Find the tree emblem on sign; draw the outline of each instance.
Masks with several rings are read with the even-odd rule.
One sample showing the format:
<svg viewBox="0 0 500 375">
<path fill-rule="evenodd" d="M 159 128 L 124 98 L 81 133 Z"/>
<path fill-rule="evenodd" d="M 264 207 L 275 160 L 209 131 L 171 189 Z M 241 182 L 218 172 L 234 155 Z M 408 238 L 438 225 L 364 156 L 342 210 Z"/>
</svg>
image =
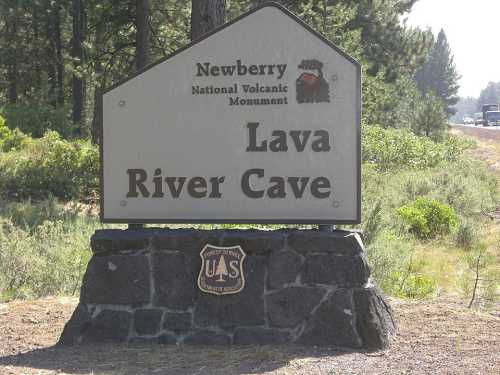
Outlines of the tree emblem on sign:
<svg viewBox="0 0 500 375">
<path fill-rule="evenodd" d="M 222 255 L 219 260 L 219 261 L 216 272 L 215 271 L 215 276 L 219 276 L 219 278 L 215 280 L 217 281 L 220 282 L 225 282 L 225 281 L 222 276 L 224 275 L 227 276 L 228 274 L 224 256 Z"/>
<path fill-rule="evenodd" d="M 245 282 L 243 263 L 246 256 L 244 252 L 240 246 L 224 247 L 220 247 L 207 244 L 200 253 L 202 263 L 198 279 L 198 286 L 203 292 L 219 295 L 239 293 L 244 288 Z"/>
</svg>

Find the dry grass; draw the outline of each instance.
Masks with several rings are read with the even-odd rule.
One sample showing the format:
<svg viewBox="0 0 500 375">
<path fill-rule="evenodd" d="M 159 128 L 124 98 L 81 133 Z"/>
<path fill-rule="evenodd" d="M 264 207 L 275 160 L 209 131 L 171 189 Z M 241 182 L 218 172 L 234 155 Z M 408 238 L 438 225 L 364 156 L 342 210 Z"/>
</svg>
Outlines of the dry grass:
<svg viewBox="0 0 500 375">
<path fill-rule="evenodd" d="M 487 128 L 477 128 L 458 126 L 452 128 L 452 133 L 468 137 L 473 139 L 477 143 L 478 147 L 474 149 L 470 150 L 471 155 L 477 159 L 485 161 L 495 170 L 500 171 L 500 130 Z"/>
</svg>

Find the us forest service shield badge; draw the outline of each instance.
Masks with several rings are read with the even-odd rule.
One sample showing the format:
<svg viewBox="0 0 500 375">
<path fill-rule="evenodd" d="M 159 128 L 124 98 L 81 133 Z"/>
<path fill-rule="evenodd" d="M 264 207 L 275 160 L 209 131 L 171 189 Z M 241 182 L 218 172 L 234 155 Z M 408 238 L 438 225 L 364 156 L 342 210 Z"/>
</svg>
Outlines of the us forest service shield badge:
<svg viewBox="0 0 500 375">
<path fill-rule="evenodd" d="M 243 263 L 246 255 L 240 246 L 224 247 L 219 247 L 207 244 L 200 253 L 202 263 L 198 279 L 198 287 L 204 292 L 218 295 L 233 294 L 238 293 L 245 287 L 245 280 L 243 268 Z"/>
</svg>

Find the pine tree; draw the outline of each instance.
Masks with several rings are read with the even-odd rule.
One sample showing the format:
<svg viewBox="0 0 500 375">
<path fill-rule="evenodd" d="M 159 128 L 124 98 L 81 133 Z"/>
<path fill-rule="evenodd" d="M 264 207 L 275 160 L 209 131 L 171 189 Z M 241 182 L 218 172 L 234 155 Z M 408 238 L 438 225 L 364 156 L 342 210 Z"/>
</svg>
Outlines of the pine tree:
<svg viewBox="0 0 500 375">
<path fill-rule="evenodd" d="M 417 112 L 417 117 L 413 127 L 414 133 L 421 136 L 426 136 L 436 141 L 441 140 L 447 125 L 447 120 L 442 102 L 432 91 L 424 96 L 422 105 Z"/>
<path fill-rule="evenodd" d="M 482 110 L 482 106 L 486 104 L 496 104 L 500 103 L 500 82 L 498 83 L 493 82 L 489 82 L 487 87 L 481 91 L 479 98 L 477 102 L 477 109 L 479 112 Z"/>
<path fill-rule="evenodd" d="M 222 255 L 221 255 L 215 274 L 215 275 L 220 277 L 215 281 L 223 282 L 224 280 L 222 276 L 224 275 L 224 276 L 228 275 L 227 267 L 224 256 Z"/>
<path fill-rule="evenodd" d="M 445 34 L 444 30 L 441 30 L 426 62 L 416 74 L 416 78 L 417 84 L 420 90 L 424 95 L 432 92 L 442 101 L 445 111 L 448 117 L 456 113 L 454 106 L 458 103 L 459 98 L 457 94 L 459 88 L 458 81 L 460 77 L 457 73 L 452 53 Z"/>
<path fill-rule="evenodd" d="M 205 34 L 224 23 L 225 17 L 225 0 L 192 0 L 191 25 L 191 40 L 193 41 L 198 39 Z"/>
</svg>

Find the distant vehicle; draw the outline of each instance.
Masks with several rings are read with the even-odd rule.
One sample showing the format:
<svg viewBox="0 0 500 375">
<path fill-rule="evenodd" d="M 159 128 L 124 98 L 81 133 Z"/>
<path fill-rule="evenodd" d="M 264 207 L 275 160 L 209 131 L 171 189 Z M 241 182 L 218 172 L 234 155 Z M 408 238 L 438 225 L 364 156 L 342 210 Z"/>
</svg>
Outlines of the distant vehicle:
<svg viewBox="0 0 500 375">
<path fill-rule="evenodd" d="M 474 119 L 470 117 L 466 116 L 463 119 L 463 124 L 465 125 L 469 125 L 474 124 Z"/>
<path fill-rule="evenodd" d="M 500 111 L 490 111 L 486 112 L 486 123 L 488 123 L 488 125 L 496 126 L 500 126 Z"/>
<path fill-rule="evenodd" d="M 483 121 L 483 125 L 485 126 L 489 126 L 491 124 L 489 124 L 486 116 L 487 112 L 491 112 L 500 111 L 500 105 L 498 104 L 487 104 L 482 106 Z"/>
<path fill-rule="evenodd" d="M 483 116 L 482 112 L 479 112 L 474 114 L 474 123 L 477 127 L 477 125 L 482 125 L 483 123 Z"/>
</svg>

